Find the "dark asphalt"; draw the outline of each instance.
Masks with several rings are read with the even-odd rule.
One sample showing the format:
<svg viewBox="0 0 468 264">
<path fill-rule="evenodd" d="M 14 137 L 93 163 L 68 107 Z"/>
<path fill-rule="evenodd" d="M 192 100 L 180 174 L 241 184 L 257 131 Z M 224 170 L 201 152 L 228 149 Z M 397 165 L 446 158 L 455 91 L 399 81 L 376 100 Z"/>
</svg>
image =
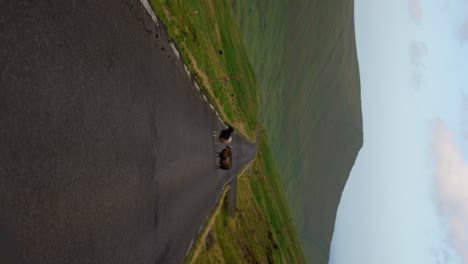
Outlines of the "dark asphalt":
<svg viewBox="0 0 468 264">
<path fill-rule="evenodd" d="M 193 86 L 183 69 L 183 64 L 172 53 L 165 30 L 155 25 L 139 1 L 84 0 L 80 1 L 18 1 L 0 0 L 0 259 L 2 264 L 15 257 L 25 263 L 181 263 L 192 240 L 214 205 L 224 183 L 255 156 L 255 147 L 236 135 L 233 141 L 233 171 L 216 170 L 215 153 L 223 148 L 214 141 L 211 131 L 221 129 L 221 122 Z"/>
</svg>

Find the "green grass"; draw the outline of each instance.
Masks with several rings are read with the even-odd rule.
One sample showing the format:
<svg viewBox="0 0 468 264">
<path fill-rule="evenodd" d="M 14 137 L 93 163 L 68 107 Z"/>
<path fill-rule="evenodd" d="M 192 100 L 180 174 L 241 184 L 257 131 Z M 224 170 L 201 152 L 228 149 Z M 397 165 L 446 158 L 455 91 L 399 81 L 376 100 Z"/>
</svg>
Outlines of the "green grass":
<svg viewBox="0 0 468 264">
<path fill-rule="evenodd" d="M 290 1 L 280 0 L 240 0 L 235 2 L 236 15 L 246 44 L 248 54 L 258 78 L 259 86 L 261 120 L 267 131 L 270 145 L 282 179 L 284 183 L 288 202 L 308 261 L 312 263 L 327 263 L 336 214 L 341 194 L 359 149 L 362 145 L 362 124 L 359 74 L 355 42 L 353 0 L 296 0 Z"/>
<path fill-rule="evenodd" d="M 250 141 L 254 140 L 257 126 L 258 110 L 258 92 L 256 78 L 246 53 L 243 42 L 232 8 L 227 1 L 208 0 L 204 1 L 164 0 L 151 0 L 156 14 L 167 27 L 170 38 L 176 43 L 188 68 L 195 76 L 201 87 L 216 107 L 223 119 L 235 127 L 237 131 L 247 137 Z M 228 76 L 240 76 L 240 78 L 234 78 L 227 80 L 215 80 Z"/>
<path fill-rule="evenodd" d="M 249 169 L 239 176 L 238 181 L 237 210 L 234 216 L 230 216 L 226 201 L 223 202 L 221 209 L 216 217 L 212 230 L 215 238 L 215 243 L 209 247 L 204 239 L 198 242 L 198 246 L 203 248 L 198 256 L 194 261 L 190 255 L 187 263 L 305 263 L 303 251 L 291 220 L 289 210 L 284 195 L 282 184 L 269 149 L 264 131 L 259 136 L 259 147 L 257 157 Z"/>
<path fill-rule="evenodd" d="M 286 27 L 288 3 L 284 0 L 239 0 L 232 2 L 235 12 L 247 49 L 247 53 L 256 73 L 259 84 L 260 110 L 262 116 L 275 113 L 280 115 L 283 110 L 281 107 L 281 100 L 283 100 L 280 88 L 285 87 L 285 70 L 284 66 L 286 53 L 284 47 L 284 41 L 286 34 Z M 264 127 L 272 127 L 272 124 L 266 122 L 277 121 L 275 120 L 267 119 L 263 118 Z"/>
</svg>

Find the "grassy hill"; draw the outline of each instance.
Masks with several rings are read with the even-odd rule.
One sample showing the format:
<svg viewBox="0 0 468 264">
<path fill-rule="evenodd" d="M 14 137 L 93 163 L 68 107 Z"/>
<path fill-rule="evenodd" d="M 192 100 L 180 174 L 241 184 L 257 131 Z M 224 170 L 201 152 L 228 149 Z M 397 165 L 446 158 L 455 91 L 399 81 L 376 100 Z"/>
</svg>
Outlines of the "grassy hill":
<svg viewBox="0 0 468 264">
<path fill-rule="evenodd" d="M 248 54 L 254 67 L 259 83 L 261 119 L 266 129 L 272 151 L 285 187 L 287 198 L 308 262 L 313 263 L 327 263 L 337 209 L 343 189 L 363 141 L 359 74 L 355 43 L 354 20 L 354 4 L 352 0 L 296 0 L 292 1 L 276 0 L 272 3 L 266 0 L 242 0 L 233 2 L 246 45 Z"/>
</svg>

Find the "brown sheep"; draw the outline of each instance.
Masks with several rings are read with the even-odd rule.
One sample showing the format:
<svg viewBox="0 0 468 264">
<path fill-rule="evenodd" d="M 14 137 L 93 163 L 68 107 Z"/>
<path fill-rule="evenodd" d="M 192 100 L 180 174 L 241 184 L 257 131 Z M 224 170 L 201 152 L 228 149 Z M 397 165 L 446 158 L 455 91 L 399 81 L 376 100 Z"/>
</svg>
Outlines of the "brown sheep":
<svg viewBox="0 0 468 264">
<path fill-rule="evenodd" d="M 218 154 L 219 159 L 220 157 L 218 169 L 219 168 L 224 170 L 228 170 L 232 168 L 232 148 L 229 146 L 226 147 L 219 153 Z"/>
</svg>

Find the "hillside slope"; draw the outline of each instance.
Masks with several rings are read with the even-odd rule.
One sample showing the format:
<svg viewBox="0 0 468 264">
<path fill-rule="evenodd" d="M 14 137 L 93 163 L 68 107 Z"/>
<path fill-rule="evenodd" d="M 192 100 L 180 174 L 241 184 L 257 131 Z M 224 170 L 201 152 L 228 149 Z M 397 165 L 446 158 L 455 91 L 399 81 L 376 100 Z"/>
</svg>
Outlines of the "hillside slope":
<svg viewBox="0 0 468 264">
<path fill-rule="evenodd" d="M 260 85 L 261 118 L 266 128 L 272 151 L 285 187 L 288 201 L 308 262 L 313 263 L 327 263 L 337 209 L 343 189 L 355 160 L 363 142 L 359 73 L 356 50 L 354 26 L 354 2 L 348 0 L 316 1 L 301 1 L 297 0 L 287 3 L 280 1 L 274 5 L 268 5 L 266 0 L 236 1 L 235 7 L 250 58 L 254 66 Z"/>
</svg>

